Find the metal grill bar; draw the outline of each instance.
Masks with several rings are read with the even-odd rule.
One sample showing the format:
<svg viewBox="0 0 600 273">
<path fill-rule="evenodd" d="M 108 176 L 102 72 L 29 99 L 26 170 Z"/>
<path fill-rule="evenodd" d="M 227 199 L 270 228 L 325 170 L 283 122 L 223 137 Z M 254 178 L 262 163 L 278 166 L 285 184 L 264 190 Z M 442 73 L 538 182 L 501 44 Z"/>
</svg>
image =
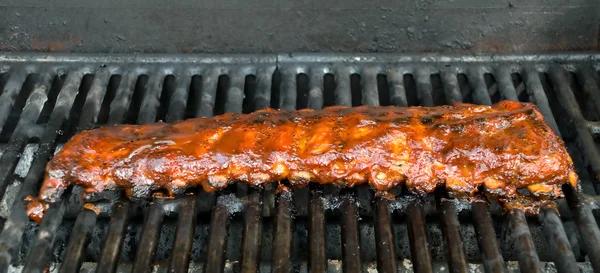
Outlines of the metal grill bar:
<svg viewBox="0 0 600 273">
<path fill-rule="evenodd" d="M 276 199 L 275 195 L 276 185 L 265 185 L 265 187 L 263 191 L 262 202 L 263 206 L 262 207 L 262 216 L 265 217 L 274 215 L 276 213 L 272 213 L 275 211 L 276 203 L 275 199 Z"/>
<path fill-rule="evenodd" d="M 10 182 L 10 178 L 12 178 L 13 174 L 18 162 L 17 160 L 14 160 L 18 155 L 20 151 L 24 148 L 28 139 L 29 139 L 28 132 L 25 132 L 26 128 L 17 128 L 14 135 L 12 136 L 10 140 L 7 148 L 0 159 L 0 198 L 3 197 Z"/>
<path fill-rule="evenodd" d="M 10 111 L 13 109 L 13 106 L 30 71 L 26 68 L 22 66 L 16 66 L 13 70 L 8 79 L 0 96 L 0 132 L 2 131 L 7 119 L 9 118 Z"/>
<path fill-rule="evenodd" d="M 473 91 L 473 101 L 479 104 L 487 105 L 491 105 L 492 103 L 484 77 L 484 72 L 482 67 L 477 66 L 475 67 L 470 67 L 468 72 L 469 76 L 469 83 Z"/>
<path fill-rule="evenodd" d="M 144 97 L 141 103 L 139 116 L 138 117 L 138 124 L 152 123 L 156 121 L 157 114 L 157 110 L 160 105 L 160 100 L 161 92 L 163 89 L 163 85 L 166 74 L 164 71 L 158 70 L 151 74 L 149 81 L 148 87 L 144 93 Z"/>
<path fill-rule="evenodd" d="M 377 76 L 376 69 L 369 67 L 364 69 L 363 73 L 363 77 L 361 79 L 362 88 L 361 89 L 362 100 L 361 104 L 364 105 L 375 106 L 379 106 L 380 104 L 378 92 L 377 80 Z"/>
<path fill-rule="evenodd" d="M 275 231 L 273 239 L 273 250 L 272 273 L 289 273 L 291 269 L 291 252 L 292 236 L 291 227 L 292 221 L 291 217 L 292 213 L 292 197 L 290 192 L 284 191 L 283 193 L 279 194 L 277 202 L 277 211 L 275 221 Z"/>
<path fill-rule="evenodd" d="M 282 90 L 280 99 L 279 104 L 279 108 L 285 110 L 295 110 L 297 105 L 297 86 L 296 73 L 293 71 L 286 70 L 282 71 L 282 75 L 281 90 Z"/>
<path fill-rule="evenodd" d="M 411 259 L 413 262 L 415 272 L 433 272 L 432 262 L 427 239 L 426 223 L 424 218 L 423 205 L 420 200 L 416 200 L 410 204 L 407 210 L 409 240 L 411 252 Z"/>
<path fill-rule="evenodd" d="M 483 262 L 486 272 L 498 272 L 496 273 L 506 272 L 505 266 L 496 237 L 491 216 L 489 210 L 489 205 L 486 203 L 477 201 L 472 204 L 472 216 L 474 221 L 474 225 L 480 249 L 482 250 Z"/>
<path fill-rule="evenodd" d="M 483 77 L 483 71 L 481 67 L 469 67 L 469 83 L 472 89 L 472 95 L 473 101 L 477 104 L 486 105 L 490 105 L 492 104 L 490 96 L 488 91 L 487 86 Z"/>
<path fill-rule="evenodd" d="M 398 272 L 396 261 L 395 243 L 392 230 L 389 208 L 389 200 L 382 198 L 377 198 L 375 202 L 375 234 L 377 257 L 377 266 L 378 272 L 387 273 Z"/>
<path fill-rule="evenodd" d="M 543 208 L 540 212 L 539 216 L 543 229 L 546 240 L 550 246 L 554 255 L 554 261 L 558 272 L 575 272 L 579 271 L 575 257 L 561 221 L 555 210 L 550 208 Z"/>
<path fill-rule="evenodd" d="M 110 71 L 105 68 L 99 71 L 95 74 L 94 79 L 90 88 L 87 95 L 86 100 L 81 113 L 80 119 L 80 123 L 87 127 L 93 126 L 97 121 L 98 115 L 100 111 L 101 104 L 105 95 L 107 88 L 108 83 L 110 76 Z M 87 128 L 80 128 L 78 129 L 89 129 Z"/>
<path fill-rule="evenodd" d="M 588 96 L 587 98 L 592 101 L 594 109 L 596 113 L 600 113 L 600 89 L 597 82 L 598 78 L 594 74 L 593 67 L 587 65 L 583 65 L 576 73 L 577 78 L 583 88 L 583 90 Z"/>
<path fill-rule="evenodd" d="M 97 216 L 92 210 L 85 210 L 79 213 L 73 229 L 72 235 L 68 243 L 63 265 L 61 269 L 61 273 L 75 273 L 79 272 L 85 256 L 83 255 L 92 231 L 96 222 Z"/>
<path fill-rule="evenodd" d="M 272 78 L 273 72 L 269 69 L 263 68 L 259 68 L 257 72 L 256 79 L 256 93 L 254 99 L 255 110 L 259 110 L 264 109 L 270 107 L 271 102 L 271 98 Z"/>
<path fill-rule="evenodd" d="M 444 88 L 444 92 L 447 102 L 451 103 L 455 101 L 456 102 L 462 102 L 462 96 L 459 85 L 455 69 L 449 70 L 451 69 L 447 69 L 441 73 L 441 76 Z"/>
<path fill-rule="evenodd" d="M 362 104 L 365 105 L 380 106 L 377 84 L 377 73 L 376 68 L 368 67 L 363 70 L 363 75 L 361 79 L 362 83 Z"/>
<path fill-rule="evenodd" d="M 350 70 L 345 67 L 339 67 L 334 71 L 336 71 L 335 76 L 335 80 L 337 84 L 336 88 L 334 92 L 334 100 L 336 105 L 345 106 L 352 106 L 351 88 L 350 81 Z"/>
<path fill-rule="evenodd" d="M 400 72 L 395 70 L 391 70 L 388 74 L 389 89 L 390 97 L 390 101 L 391 105 L 402 106 L 408 106 L 404 84 L 403 74 Z"/>
<path fill-rule="evenodd" d="M 418 69 L 415 77 L 417 93 L 418 101 L 420 106 L 425 106 L 429 107 L 435 105 L 432 95 L 432 87 L 431 83 L 430 74 L 424 69 Z"/>
<path fill-rule="evenodd" d="M 345 196 L 342 205 L 341 215 L 342 245 L 343 264 L 344 272 L 361 272 L 361 261 L 359 247 L 359 234 L 357 220 L 356 200 L 351 196 Z"/>
<path fill-rule="evenodd" d="M 458 218 L 456 209 L 452 203 L 447 200 L 443 200 L 443 198 L 438 197 L 437 204 L 438 211 L 441 213 L 441 222 L 443 235 L 446 239 L 446 245 L 448 249 L 449 262 L 450 272 L 467 272 L 467 262 L 460 231 L 461 227 Z"/>
<path fill-rule="evenodd" d="M 110 110 L 109 115 L 108 124 L 115 124 L 122 123 L 125 119 L 128 110 L 130 106 L 131 98 L 133 95 L 135 84 L 138 78 L 138 74 L 136 70 L 126 72 L 124 76 L 122 77 L 114 98 L 110 105 Z"/>
<path fill-rule="evenodd" d="M 196 102 L 197 109 L 195 115 L 197 117 L 212 117 L 214 113 L 213 111 L 215 103 L 216 98 L 216 94 L 219 74 L 215 69 L 212 69 L 207 72 L 202 74 L 202 96 L 196 96 L 197 101 Z"/>
<path fill-rule="evenodd" d="M 104 241 L 97 268 L 96 273 L 107 273 L 116 272 L 117 267 L 121 251 L 125 233 L 129 219 L 129 215 L 131 203 L 127 201 L 118 201 L 113 207 L 113 212 L 114 214 L 110 221 L 108 228 L 108 232 Z M 82 213 L 88 213 L 85 209 Z"/>
<path fill-rule="evenodd" d="M 101 69 L 98 73 L 94 78 L 90 87 L 87 93 L 86 99 L 81 111 L 77 128 L 76 128 L 78 132 L 83 130 L 95 128 L 101 106 L 101 104 L 106 93 L 108 81 L 110 77 L 110 72 L 105 69 Z M 77 117 L 71 117 L 73 119 Z"/>
<path fill-rule="evenodd" d="M 308 96 L 308 103 L 307 108 L 318 110 L 322 109 L 324 107 L 323 84 L 323 80 L 322 69 L 317 68 L 310 71 L 310 78 L 309 84 L 310 84 Z"/>
<path fill-rule="evenodd" d="M 260 264 L 260 254 L 262 238 L 262 207 L 260 202 L 261 192 L 253 192 L 249 197 L 245 214 L 245 222 L 242 247 L 242 273 L 253 273 L 258 271 Z"/>
<path fill-rule="evenodd" d="M 217 199 L 217 205 L 214 207 L 211 218 L 209 238 L 206 264 L 205 268 L 205 272 L 224 272 L 226 244 L 228 227 L 228 221 L 229 215 L 226 206 Z"/>
<path fill-rule="evenodd" d="M 535 248 L 524 214 L 521 210 L 511 210 L 509 214 L 509 223 L 513 241 L 518 257 L 520 270 L 523 272 L 541 272 L 541 267 L 538 255 Z"/>
<path fill-rule="evenodd" d="M 227 97 L 225 105 L 225 113 L 242 113 L 242 106 L 244 95 L 244 76 L 240 72 L 236 72 L 230 76 L 230 84 L 228 90 L 226 91 Z"/>
<path fill-rule="evenodd" d="M 495 77 L 497 84 L 498 82 L 499 91 L 501 95 L 502 99 L 510 100 L 515 101 L 519 101 L 517 93 L 515 88 L 512 82 L 510 70 L 508 67 L 503 66 L 496 69 Z"/>
<path fill-rule="evenodd" d="M 185 116 L 185 110 L 187 105 L 189 90 L 189 86 L 191 85 L 192 77 L 188 72 L 179 71 L 178 74 L 175 90 L 171 96 L 168 109 L 168 113 L 166 119 L 167 122 L 173 122 L 177 121 L 184 120 Z"/>
<path fill-rule="evenodd" d="M 57 74 L 54 69 L 43 67 L 39 69 L 41 73 L 38 78 L 33 85 L 33 89 L 26 102 L 16 127 L 15 132 L 22 126 L 30 125 L 35 123 L 39 116 L 44 106 L 44 104 L 48 99 L 48 94 L 50 90 L 53 81 Z"/>
<path fill-rule="evenodd" d="M 545 94 L 543 87 L 541 83 L 538 71 L 534 68 L 529 66 L 525 68 L 525 72 L 524 74 L 526 85 L 526 89 L 528 93 L 530 101 L 536 104 L 536 105 L 544 115 L 546 117 L 553 117 L 552 116 L 547 97 Z M 554 119 L 549 120 L 547 118 L 546 121 L 551 128 L 552 128 L 554 132 L 559 132 L 558 127 Z"/>
<path fill-rule="evenodd" d="M 162 205 L 158 203 L 153 203 L 150 207 L 145 219 L 136 254 L 132 272 L 137 273 L 146 272 L 150 271 L 154 254 L 156 250 L 158 237 L 160 233 L 160 228 L 161 228 L 164 215 L 164 210 Z"/>
<path fill-rule="evenodd" d="M 325 218 L 321 192 L 311 187 L 310 212 L 310 219 L 309 242 L 310 255 L 309 259 L 310 267 L 310 272 L 316 273 L 317 272 L 327 272 L 327 261 L 325 241 Z"/>
<path fill-rule="evenodd" d="M 40 228 L 37 234 L 36 240 L 32 249 L 28 256 L 29 258 L 26 263 L 23 272 L 29 273 L 30 272 L 42 272 L 48 261 L 50 250 L 54 242 L 55 236 L 55 230 L 57 230 L 62 220 L 62 214 L 64 213 L 65 207 L 64 202 L 60 202 L 58 205 L 54 206 L 48 210 L 40 225 Z"/>
<path fill-rule="evenodd" d="M 357 206 L 359 214 L 360 215 L 374 215 L 375 211 L 373 210 L 373 206 L 368 204 L 374 204 L 375 202 L 373 199 L 374 195 L 372 189 L 371 191 L 369 187 L 364 186 L 360 186 L 356 188 L 355 192 L 355 196 L 357 200 Z M 363 218 L 359 217 L 359 221 Z"/>
<path fill-rule="evenodd" d="M 196 223 L 196 211 L 197 197 L 193 196 L 189 196 L 178 203 L 178 218 L 176 235 L 171 256 L 171 260 L 169 266 L 169 272 L 188 272 L 191 251 Z"/>
<path fill-rule="evenodd" d="M 583 249 L 586 253 L 595 271 L 600 271 L 600 230 L 591 210 L 589 206 L 583 202 L 581 196 L 574 191 L 572 187 L 563 187 L 566 194 L 567 200 L 573 212 L 573 216 L 578 229 L 583 240 L 581 242 Z"/>
</svg>

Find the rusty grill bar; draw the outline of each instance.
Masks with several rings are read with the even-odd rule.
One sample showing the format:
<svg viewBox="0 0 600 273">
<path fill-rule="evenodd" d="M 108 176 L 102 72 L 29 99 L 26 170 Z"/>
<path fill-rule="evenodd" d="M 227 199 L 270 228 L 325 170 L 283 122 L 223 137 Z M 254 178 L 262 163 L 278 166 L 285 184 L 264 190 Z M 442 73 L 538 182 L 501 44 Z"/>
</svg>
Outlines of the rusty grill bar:
<svg viewBox="0 0 600 273">
<path fill-rule="evenodd" d="M 596 195 L 600 190 L 600 154 L 593 136 L 600 132 L 597 119 L 600 114 L 600 55 L 586 54 L 511 56 L 360 55 L 289 54 L 216 56 L 212 55 L 171 56 L 164 55 L 128 56 L 4 54 L 0 56 L 0 138 L 5 148 L 0 159 L 0 196 L 6 205 L 0 242 L 0 272 L 8 272 L 12 267 L 22 268 L 24 272 L 40 272 L 50 264 L 61 272 L 78 272 L 85 263 L 93 262 L 97 272 L 133 271 L 146 272 L 161 264 L 171 272 L 201 271 L 206 272 L 288 272 L 302 269 L 311 272 L 360 272 L 373 265 L 380 272 L 395 272 L 408 266 L 418 272 L 432 272 L 446 265 L 451 272 L 470 272 L 472 264 L 479 264 L 487 272 L 506 272 L 517 261 L 522 272 L 542 272 L 551 261 L 558 272 L 600 271 L 600 232 L 594 215 Z M 38 228 L 29 222 L 22 200 L 38 191 L 45 165 L 59 144 L 78 131 L 107 124 L 124 123 L 144 124 L 162 120 L 170 122 L 198 116 L 208 117 L 225 112 L 249 112 L 268 107 L 287 109 L 309 108 L 318 109 L 332 105 L 368 105 L 427 106 L 464 102 L 488 105 L 501 99 L 528 101 L 536 103 L 555 132 L 563 137 L 575 161 L 582 180 L 582 193 L 565 187 L 567 202 L 559 201 L 558 210 L 545 209 L 535 218 L 515 209 L 503 214 L 493 202 L 489 204 L 483 197 L 472 203 L 457 201 L 442 191 L 426 197 L 403 194 L 394 201 L 377 197 L 366 188 L 340 189 L 311 185 L 310 190 L 277 191 L 274 184 L 256 190 L 239 183 L 220 193 L 205 193 L 196 189 L 180 199 L 128 200 L 117 191 L 96 196 L 100 215 L 82 208 L 81 189 L 74 188 L 47 212 Z M 23 178 L 15 172 L 26 146 L 33 144 L 38 148 Z M 89 245 L 93 241 L 103 242 L 96 255 Z M 434 250 L 437 244 L 443 249 L 444 259 Z M 482 253 L 475 260 L 472 252 Z"/>
</svg>

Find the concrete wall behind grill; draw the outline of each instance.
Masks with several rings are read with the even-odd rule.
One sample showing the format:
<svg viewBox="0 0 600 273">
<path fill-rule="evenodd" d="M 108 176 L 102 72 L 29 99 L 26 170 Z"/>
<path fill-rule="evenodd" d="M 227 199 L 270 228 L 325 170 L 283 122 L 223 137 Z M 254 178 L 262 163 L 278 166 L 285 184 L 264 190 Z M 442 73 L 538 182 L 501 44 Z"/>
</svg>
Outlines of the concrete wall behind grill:
<svg viewBox="0 0 600 273">
<path fill-rule="evenodd" d="M 0 51 L 19 51 L 94 52 L 143 52 L 166 53 L 211 52 L 391 52 L 508 52 L 515 53 L 566 50 L 599 50 L 600 0 L 384 0 L 378 1 L 356 0 L 184 0 L 176 1 L 154 0 L 0 0 Z"/>
</svg>

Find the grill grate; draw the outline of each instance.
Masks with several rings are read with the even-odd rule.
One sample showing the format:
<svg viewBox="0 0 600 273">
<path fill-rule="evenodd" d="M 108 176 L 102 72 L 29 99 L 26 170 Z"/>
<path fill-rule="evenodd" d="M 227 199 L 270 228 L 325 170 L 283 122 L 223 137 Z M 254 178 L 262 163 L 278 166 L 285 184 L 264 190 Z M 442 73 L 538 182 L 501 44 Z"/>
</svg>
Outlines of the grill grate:
<svg viewBox="0 0 600 273">
<path fill-rule="evenodd" d="M 5 137 L 4 150 L 0 159 L 0 195 L 4 200 L 0 253 L 0 271 L 40 272 L 48 265 L 62 272 L 77 272 L 90 266 L 98 272 L 168 270 L 174 272 L 202 270 L 206 272 L 287 272 L 294 271 L 325 272 L 358 272 L 375 268 L 380 272 L 396 272 L 411 268 L 416 272 L 430 272 L 444 268 L 452 272 L 466 272 L 483 269 L 487 272 L 515 271 L 515 261 L 522 272 L 541 272 L 554 267 L 559 272 L 600 271 L 600 233 L 595 217 L 595 194 L 600 191 L 600 155 L 593 136 L 600 131 L 594 115 L 600 115 L 599 56 L 582 54 L 519 56 L 345 55 L 134 56 L 56 55 L 8 54 L 0 56 L 0 71 L 3 87 L 0 97 L 0 134 Z M 39 226 L 29 223 L 22 200 L 38 191 L 45 165 L 55 150 L 75 132 L 105 124 L 124 123 L 150 123 L 158 120 L 175 121 L 195 116 L 206 116 L 226 112 L 248 112 L 268 107 L 291 110 L 304 107 L 319 109 L 331 105 L 436 105 L 462 101 L 488 105 L 501 99 L 524 100 L 536 103 L 555 132 L 563 137 L 577 165 L 585 195 L 567 188 L 567 202 L 559 201 L 559 212 L 545 208 L 536 218 L 514 209 L 503 216 L 495 203 L 479 202 L 467 204 L 453 199 L 441 192 L 423 198 L 404 194 L 395 201 L 375 197 L 368 188 L 340 189 L 311 185 L 307 188 L 277 194 L 273 184 L 258 190 L 239 183 L 220 193 L 206 193 L 194 188 L 188 196 L 173 200 L 126 200 L 119 191 L 95 195 L 100 214 L 81 209 L 81 189 L 75 188 L 61 201 L 50 208 Z M 38 147 L 24 177 L 15 171 L 28 144 Z"/>
</svg>

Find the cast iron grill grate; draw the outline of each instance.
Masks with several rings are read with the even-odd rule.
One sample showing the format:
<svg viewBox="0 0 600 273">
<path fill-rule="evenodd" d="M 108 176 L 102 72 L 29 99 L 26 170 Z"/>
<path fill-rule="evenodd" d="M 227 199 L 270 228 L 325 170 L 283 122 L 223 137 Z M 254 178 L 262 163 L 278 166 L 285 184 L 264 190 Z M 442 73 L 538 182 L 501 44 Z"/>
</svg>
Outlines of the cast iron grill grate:
<svg viewBox="0 0 600 273">
<path fill-rule="evenodd" d="M 600 113 L 599 66 L 600 56 L 579 54 L 520 56 L 350 55 L 125 56 L 8 54 L 0 56 L 0 139 L 4 148 L 0 162 L 0 194 L 2 198 L 0 246 L 0 271 L 40 272 L 47 269 L 63 272 L 95 271 L 99 272 L 134 271 L 272 272 L 358 272 L 376 269 L 380 272 L 397 272 L 412 269 L 417 272 L 447 271 L 464 272 L 483 270 L 490 272 L 514 271 L 517 264 L 522 272 L 551 271 L 566 272 L 600 270 L 600 233 L 595 217 L 595 194 L 599 192 L 600 156 L 594 137 L 600 130 L 596 120 Z M 516 209 L 505 214 L 493 203 L 482 202 L 464 203 L 453 199 L 442 191 L 423 198 L 404 194 L 394 201 L 376 197 L 368 188 L 340 189 L 316 186 L 277 193 L 274 184 L 258 190 L 239 183 L 219 193 L 205 193 L 195 188 L 179 199 L 127 200 L 120 191 L 94 195 L 100 214 L 82 208 L 81 189 L 75 188 L 49 209 L 39 226 L 28 221 L 21 200 L 39 189 L 45 165 L 56 149 L 77 131 L 114 123 L 150 123 L 160 120 L 173 121 L 228 112 L 249 112 L 267 107 L 287 109 L 309 108 L 318 109 L 332 105 L 438 105 L 461 101 L 482 104 L 491 104 L 502 99 L 529 101 L 536 103 L 555 132 L 563 137 L 576 164 L 582 181 L 583 194 L 566 189 L 568 202 L 559 202 L 558 211 L 544 208 L 539 216 L 528 216 Z"/>
</svg>

